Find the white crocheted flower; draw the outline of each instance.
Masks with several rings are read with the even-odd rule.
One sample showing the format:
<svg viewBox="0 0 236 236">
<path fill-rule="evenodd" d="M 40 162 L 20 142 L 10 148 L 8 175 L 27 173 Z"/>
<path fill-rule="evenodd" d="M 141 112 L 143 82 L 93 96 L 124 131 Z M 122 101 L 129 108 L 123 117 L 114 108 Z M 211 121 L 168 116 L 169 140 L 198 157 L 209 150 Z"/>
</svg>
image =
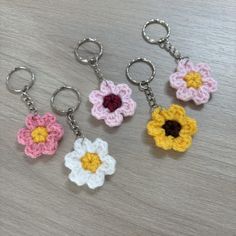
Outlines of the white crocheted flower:
<svg viewBox="0 0 236 236">
<path fill-rule="evenodd" d="M 78 138 L 74 144 L 74 151 L 68 153 L 65 157 L 65 166 L 71 170 L 69 177 L 70 180 L 80 186 L 87 184 L 89 188 L 94 189 L 103 185 L 105 179 L 105 175 L 110 175 L 114 174 L 115 170 L 116 161 L 113 157 L 108 154 L 108 146 L 107 142 L 103 141 L 102 139 L 98 138 L 93 142 L 92 142 L 86 138 Z"/>
</svg>

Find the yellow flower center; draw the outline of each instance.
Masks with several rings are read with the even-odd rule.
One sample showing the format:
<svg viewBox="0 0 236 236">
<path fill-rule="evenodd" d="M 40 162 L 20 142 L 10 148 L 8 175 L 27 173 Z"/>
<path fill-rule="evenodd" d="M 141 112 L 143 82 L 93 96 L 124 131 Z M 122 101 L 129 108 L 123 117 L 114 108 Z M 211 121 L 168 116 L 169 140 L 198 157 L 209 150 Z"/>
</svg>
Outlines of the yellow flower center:
<svg viewBox="0 0 236 236">
<path fill-rule="evenodd" d="M 188 89 L 190 87 L 197 89 L 201 87 L 203 83 L 202 81 L 202 77 L 200 73 L 196 72 L 191 72 L 187 73 L 183 79 L 186 81 Z"/>
<path fill-rule="evenodd" d="M 37 143 L 41 143 L 46 142 L 48 136 L 48 132 L 46 128 L 44 127 L 39 127 L 35 128 L 31 133 L 31 136 L 34 142 Z"/>
<path fill-rule="evenodd" d="M 95 173 L 98 168 L 102 163 L 99 157 L 96 153 L 92 153 L 86 152 L 86 153 L 81 159 L 82 166 L 84 170 L 87 170 L 93 173 Z"/>
</svg>

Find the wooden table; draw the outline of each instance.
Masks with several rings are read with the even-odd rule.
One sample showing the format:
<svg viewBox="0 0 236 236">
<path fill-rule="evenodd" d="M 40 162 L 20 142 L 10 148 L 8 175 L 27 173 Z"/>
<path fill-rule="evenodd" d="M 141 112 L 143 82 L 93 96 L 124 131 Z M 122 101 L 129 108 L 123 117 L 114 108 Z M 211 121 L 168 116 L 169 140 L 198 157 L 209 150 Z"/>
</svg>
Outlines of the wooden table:
<svg viewBox="0 0 236 236">
<path fill-rule="evenodd" d="M 100 236 L 144 236 L 154 235 L 163 236 L 186 235 L 207 236 L 236 236 L 236 137 L 236 111 L 235 107 L 236 99 L 236 40 L 236 5 L 234 0 L 217 1 L 157 0 L 136 1 L 106 0 L 70 0 L 33 1 L 27 0 L 0 0 L 0 66 L 1 74 L 0 99 L 1 153 L 0 163 L 1 203 L 0 216 L 1 224 L 0 235 L 59 236 L 71 235 Z M 189 55 L 194 62 L 205 62 L 210 63 L 214 77 L 219 83 L 219 89 L 208 104 L 198 107 L 190 102 L 184 104 L 188 114 L 198 120 L 199 130 L 189 151 L 183 154 L 165 151 L 155 148 L 153 141 L 146 133 L 145 126 L 150 117 L 149 109 L 144 95 L 132 84 L 133 96 L 138 105 L 136 115 L 117 129 L 106 128 L 104 124 L 91 117 L 88 96 L 91 90 L 96 89 L 98 85 L 95 75 L 89 66 L 79 64 L 74 58 L 73 51 L 76 41 L 88 37 L 95 37 L 104 45 L 104 54 L 100 61 L 101 67 L 105 77 L 119 83 L 126 82 L 125 68 L 131 59 L 141 56 L 152 60 L 157 68 L 157 76 L 152 85 L 159 104 L 167 106 L 174 102 L 179 103 L 174 97 L 174 90 L 168 87 L 168 77 L 177 65 L 172 57 L 158 47 L 147 43 L 141 37 L 141 27 L 150 18 L 161 18 L 168 22 L 172 29 L 171 42 L 185 55 Z M 85 134 L 91 139 L 98 137 L 108 141 L 110 154 L 117 159 L 117 170 L 114 176 L 110 177 L 102 188 L 93 192 L 84 187 L 80 188 L 67 180 L 68 171 L 63 164 L 63 158 L 71 149 L 74 137 L 63 116 L 57 118 L 65 127 L 64 138 L 55 157 L 31 161 L 24 156 L 22 147 L 16 143 L 16 133 L 23 125 L 28 110 L 20 100 L 20 96 L 9 93 L 4 85 L 7 74 L 15 67 L 24 65 L 29 67 L 36 73 L 36 82 L 30 93 L 41 113 L 51 110 L 49 100 L 53 91 L 64 84 L 68 84 L 78 88 L 81 92 L 83 101 L 76 115 Z M 140 68 L 138 78 L 145 78 L 147 71 Z M 70 98 L 66 97 L 65 102 L 69 102 Z"/>
</svg>

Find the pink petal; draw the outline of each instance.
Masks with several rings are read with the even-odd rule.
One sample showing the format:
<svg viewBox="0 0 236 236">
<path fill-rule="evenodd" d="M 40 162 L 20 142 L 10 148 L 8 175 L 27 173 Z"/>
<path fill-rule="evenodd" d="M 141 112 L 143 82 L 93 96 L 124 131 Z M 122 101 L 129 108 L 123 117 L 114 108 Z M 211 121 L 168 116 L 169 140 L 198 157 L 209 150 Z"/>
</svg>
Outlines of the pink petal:
<svg viewBox="0 0 236 236">
<path fill-rule="evenodd" d="M 103 97 L 104 97 L 103 93 L 98 90 L 93 90 L 89 95 L 89 101 L 93 104 L 102 104 L 103 102 Z"/>
<path fill-rule="evenodd" d="M 27 115 L 25 122 L 27 128 L 32 129 L 38 126 L 44 126 L 44 120 L 40 117 L 41 116 L 37 114 L 37 115 L 36 115 L 31 114 Z"/>
<path fill-rule="evenodd" d="M 36 158 L 42 155 L 43 154 L 44 144 L 45 143 L 33 143 L 29 145 L 27 145 L 25 146 L 25 150 L 24 150 L 26 155 L 29 157 L 34 158 Z"/>
<path fill-rule="evenodd" d="M 103 80 L 100 86 L 101 93 L 102 92 L 105 94 L 103 95 L 107 95 L 111 93 L 112 93 L 116 95 L 117 95 L 118 91 L 117 87 L 116 86 L 113 81 L 107 80 Z"/>
<path fill-rule="evenodd" d="M 202 104 L 207 103 L 210 97 L 209 92 L 205 89 L 202 87 L 200 89 L 196 90 L 193 96 L 193 101 L 194 101 L 196 105 L 198 105 Z"/>
<path fill-rule="evenodd" d="M 202 75 L 203 79 L 205 77 L 209 77 L 210 75 L 210 71 L 211 73 L 210 69 L 209 65 L 208 65 L 204 63 L 198 63 L 195 67 L 197 72 L 198 72 Z"/>
<path fill-rule="evenodd" d="M 122 106 L 116 110 L 118 111 L 124 115 L 125 116 L 133 116 L 135 112 L 136 108 L 136 103 L 133 99 L 129 98 L 131 99 L 128 99 L 124 101 L 122 101 Z"/>
<path fill-rule="evenodd" d="M 42 117 L 43 122 L 44 120 L 44 126 L 46 126 L 50 124 L 52 124 L 56 122 L 56 116 L 55 116 L 51 113 L 47 112 L 49 113 L 45 113 Z"/>
<path fill-rule="evenodd" d="M 122 83 L 123 84 L 119 84 L 116 86 L 118 90 L 118 95 L 122 98 L 129 98 L 131 96 L 132 92 L 131 88 L 126 84 Z"/>
<path fill-rule="evenodd" d="M 172 74 L 171 75 L 169 79 L 171 87 L 177 89 L 181 87 L 186 85 L 186 83 L 183 79 L 186 73 L 181 71 L 180 72 L 176 72 Z"/>
<path fill-rule="evenodd" d="M 104 119 L 108 114 L 108 109 L 107 109 L 101 104 L 102 105 L 98 104 L 94 104 L 91 110 L 91 114 L 96 118 L 99 119 L 97 120 Z"/>
<path fill-rule="evenodd" d="M 46 140 L 48 141 L 44 143 L 44 146 L 42 150 L 42 153 L 46 155 L 54 155 L 56 153 L 58 146 L 58 142 L 55 140 Z"/>
<path fill-rule="evenodd" d="M 181 87 L 177 90 L 176 95 L 177 98 L 183 101 L 188 101 L 192 99 L 193 98 L 194 90 L 193 88 L 188 88 L 184 86 L 182 87 Z"/>
<path fill-rule="evenodd" d="M 113 127 L 118 126 L 122 123 L 123 119 L 123 117 L 118 111 L 117 109 L 116 111 L 107 115 L 104 120 L 106 124 L 110 127 Z"/>
<path fill-rule="evenodd" d="M 49 134 L 49 136 L 51 136 L 57 141 L 58 141 L 62 138 L 64 134 L 64 130 L 62 126 L 60 124 L 56 123 L 52 124 L 51 124 L 47 126 L 47 130 Z"/>
<path fill-rule="evenodd" d="M 17 138 L 18 142 L 19 143 L 23 145 L 31 144 L 33 142 L 31 136 L 31 132 L 30 130 L 26 128 L 23 128 L 19 130 L 17 134 Z"/>
<path fill-rule="evenodd" d="M 205 77 L 207 78 L 203 78 L 203 87 L 209 92 L 215 92 L 217 89 L 217 81 L 210 77 Z"/>
<path fill-rule="evenodd" d="M 179 61 L 177 67 L 177 71 L 183 72 L 187 73 L 186 72 L 196 71 L 195 67 L 192 62 L 188 59 L 183 59 Z"/>
</svg>

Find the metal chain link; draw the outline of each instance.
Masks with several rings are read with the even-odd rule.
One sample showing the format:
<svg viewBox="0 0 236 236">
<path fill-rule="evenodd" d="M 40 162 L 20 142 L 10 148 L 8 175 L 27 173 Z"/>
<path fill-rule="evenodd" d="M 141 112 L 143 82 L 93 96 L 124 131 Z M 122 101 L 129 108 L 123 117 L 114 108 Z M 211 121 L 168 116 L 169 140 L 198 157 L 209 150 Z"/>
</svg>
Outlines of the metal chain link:
<svg viewBox="0 0 236 236">
<path fill-rule="evenodd" d="M 94 59 L 90 59 L 89 64 L 90 62 L 90 65 L 93 69 L 95 73 L 99 80 L 99 82 L 102 82 L 104 79 L 104 77 L 99 66 L 98 61 L 96 58 L 92 58 Z"/>
<path fill-rule="evenodd" d="M 159 44 L 160 48 L 164 49 L 168 52 L 169 52 L 170 55 L 174 57 L 177 61 L 182 59 L 187 57 L 183 57 L 179 50 L 177 50 L 177 49 L 174 45 L 170 43 L 168 39 L 167 38 L 164 42 Z"/>
<path fill-rule="evenodd" d="M 144 92 L 149 105 L 151 108 L 152 109 L 153 109 L 158 106 L 156 102 L 155 96 L 151 88 L 147 82 L 144 81 L 140 83 L 139 86 L 140 91 L 143 91 Z"/>
<path fill-rule="evenodd" d="M 36 108 L 34 103 L 32 99 L 28 93 L 27 92 L 28 88 L 26 86 L 25 88 L 21 94 L 21 98 L 22 100 L 26 105 L 30 111 L 31 112 L 35 114 L 39 113 L 38 112 L 37 108 Z"/>
<path fill-rule="evenodd" d="M 74 114 L 73 116 L 74 110 L 70 108 L 69 108 L 66 117 L 67 115 L 67 121 L 73 132 L 76 136 L 80 136 L 80 137 L 82 136 L 83 138 L 83 135 L 79 125 L 77 121 L 74 118 Z"/>
</svg>

